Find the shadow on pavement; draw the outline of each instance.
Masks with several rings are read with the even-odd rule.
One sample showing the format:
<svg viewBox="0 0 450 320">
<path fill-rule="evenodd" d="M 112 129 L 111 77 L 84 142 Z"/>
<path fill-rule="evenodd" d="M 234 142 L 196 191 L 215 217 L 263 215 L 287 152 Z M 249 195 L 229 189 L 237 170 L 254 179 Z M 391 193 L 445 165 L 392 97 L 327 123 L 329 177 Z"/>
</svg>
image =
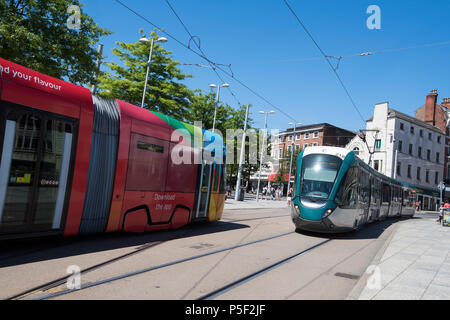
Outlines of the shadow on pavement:
<svg viewBox="0 0 450 320">
<path fill-rule="evenodd" d="M 176 230 L 170 230 L 154 231 L 142 234 L 120 233 L 112 233 L 95 235 L 77 236 L 65 238 L 59 237 L 36 239 L 30 239 L 4 243 L 1 245 L 0 254 L 0 268 L 30 263 L 98 252 L 123 248 L 134 247 L 136 249 L 156 243 L 202 235 L 206 234 L 210 234 L 245 228 L 249 228 L 248 225 L 230 222 L 216 221 L 218 222 L 192 224 Z"/>
<path fill-rule="evenodd" d="M 387 229 L 392 225 L 399 222 L 408 220 L 413 219 L 421 219 L 421 217 L 405 218 L 401 218 L 393 217 L 381 221 L 377 221 L 367 224 L 357 231 L 353 231 L 345 233 L 328 234 L 324 233 L 319 233 L 300 230 L 297 230 L 297 234 L 298 233 L 309 236 L 327 239 L 346 239 L 350 240 L 363 239 L 376 239 Z"/>
</svg>

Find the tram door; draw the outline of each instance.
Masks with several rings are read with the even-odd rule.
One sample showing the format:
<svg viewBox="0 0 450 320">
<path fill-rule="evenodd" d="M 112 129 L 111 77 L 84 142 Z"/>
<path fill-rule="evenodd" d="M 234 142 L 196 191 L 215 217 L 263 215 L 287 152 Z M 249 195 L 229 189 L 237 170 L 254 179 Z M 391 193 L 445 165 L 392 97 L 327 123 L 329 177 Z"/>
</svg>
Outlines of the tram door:
<svg viewBox="0 0 450 320">
<path fill-rule="evenodd" d="M 2 119 L 3 142 L 1 152 L 0 175 L 0 234 L 55 230 L 60 228 L 64 219 L 63 213 L 73 140 L 73 123 L 58 117 L 53 117 L 45 113 L 21 111 L 19 106 L 11 106 L 15 108 L 3 108 Z"/>
<path fill-rule="evenodd" d="M 198 219 L 206 218 L 208 213 L 209 201 L 211 193 L 211 181 L 213 170 L 212 171 L 213 165 L 210 161 L 204 159 L 202 160 L 201 169 L 200 180 L 197 205 L 196 213 L 195 217 Z"/>
</svg>

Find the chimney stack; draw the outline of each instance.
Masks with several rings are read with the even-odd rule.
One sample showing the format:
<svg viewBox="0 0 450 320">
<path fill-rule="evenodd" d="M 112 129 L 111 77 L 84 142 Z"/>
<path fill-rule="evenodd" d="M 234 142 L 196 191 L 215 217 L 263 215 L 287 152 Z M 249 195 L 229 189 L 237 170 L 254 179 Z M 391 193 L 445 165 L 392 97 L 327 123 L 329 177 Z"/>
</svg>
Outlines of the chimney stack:
<svg viewBox="0 0 450 320">
<path fill-rule="evenodd" d="M 432 89 L 426 98 L 425 113 L 425 122 L 426 122 L 434 126 L 435 126 L 436 122 L 436 107 L 438 92 L 437 94 L 437 89 Z"/>
<path fill-rule="evenodd" d="M 442 106 L 448 109 L 450 109 L 450 98 L 448 97 L 445 98 L 444 97 L 441 103 Z"/>
</svg>

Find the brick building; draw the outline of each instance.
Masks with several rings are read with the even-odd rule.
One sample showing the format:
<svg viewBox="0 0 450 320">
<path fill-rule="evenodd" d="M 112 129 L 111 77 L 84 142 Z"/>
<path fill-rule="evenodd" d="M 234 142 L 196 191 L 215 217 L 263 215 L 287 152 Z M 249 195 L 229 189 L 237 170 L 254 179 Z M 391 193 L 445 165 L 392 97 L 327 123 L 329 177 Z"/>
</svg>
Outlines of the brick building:
<svg viewBox="0 0 450 320">
<path fill-rule="evenodd" d="M 444 165 L 444 180 L 448 186 L 450 184 L 450 164 L 449 160 L 450 156 L 450 134 L 448 125 L 450 117 L 450 98 L 444 98 L 440 105 L 437 103 L 438 99 L 438 93 L 436 89 L 433 89 L 426 97 L 426 103 L 421 107 L 415 111 L 415 118 L 419 119 L 430 124 L 431 125 L 436 127 L 443 131 L 446 135 L 445 142 Z"/>
<path fill-rule="evenodd" d="M 279 133 L 276 139 L 276 143 L 272 147 L 272 157 L 278 159 L 282 159 L 286 153 L 286 151 L 291 149 L 293 141 L 294 142 L 295 150 L 302 149 L 309 146 L 334 146 L 343 147 L 355 136 L 354 132 L 337 127 L 327 123 L 321 123 L 319 124 L 315 124 L 297 127 L 294 133 L 294 128 L 290 128 L 285 131 Z"/>
<path fill-rule="evenodd" d="M 278 134 L 275 138 L 275 142 L 272 146 L 271 154 L 272 158 L 277 159 L 279 164 L 288 154 L 292 147 L 292 142 L 296 151 L 311 146 L 330 146 L 345 147 L 348 142 L 357 134 L 354 132 L 337 127 L 327 123 L 320 123 L 318 124 L 314 124 L 296 127 L 295 133 L 294 128 L 290 128 Z M 274 165 L 272 171 L 271 177 L 277 174 L 279 167 L 280 166 Z"/>
</svg>

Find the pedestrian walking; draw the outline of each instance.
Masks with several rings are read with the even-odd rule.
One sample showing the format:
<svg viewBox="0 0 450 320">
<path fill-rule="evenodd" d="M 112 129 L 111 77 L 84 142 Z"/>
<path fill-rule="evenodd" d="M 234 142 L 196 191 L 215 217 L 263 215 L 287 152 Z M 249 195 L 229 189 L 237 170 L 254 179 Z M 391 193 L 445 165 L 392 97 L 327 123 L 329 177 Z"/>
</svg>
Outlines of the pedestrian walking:
<svg viewBox="0 0 450 320">
<path fill-rule="evenodd" d="M 287 193 L 287 205 L 289 206 L 291 205 L 293 190 L 293 188 L 290 188 Z"/>
<path fill-rule="evenodd" d="M 270 192 L 271 196 L 271 200 L 275 200 L 276 192 L 275 188 L 272 186 Z"/>
<path fill-rule="evenodd" d="M 445 204 L 447 204 L 446 202 L 443 206 L 442 203 L 439 210 L 439 216 L 437 222 L 439 222 L 439 224 L 441 224 L 443 217 L 445 208 Z"/>
<path fill-rule="evenodd" d="M 263 187 L 262 194 L 262 198 L 263 200 L 267 200 L 266 196 L 267 194 L 267 187 Z"/>
</svg>

